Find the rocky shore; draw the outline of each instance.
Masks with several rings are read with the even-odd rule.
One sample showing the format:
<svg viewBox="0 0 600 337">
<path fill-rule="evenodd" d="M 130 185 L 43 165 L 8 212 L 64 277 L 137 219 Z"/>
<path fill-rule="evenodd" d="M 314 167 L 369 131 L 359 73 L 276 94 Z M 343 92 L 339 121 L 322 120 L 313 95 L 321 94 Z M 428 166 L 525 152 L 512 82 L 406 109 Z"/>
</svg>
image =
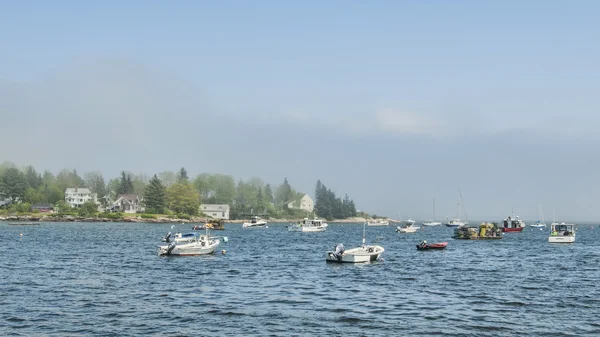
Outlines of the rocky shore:
<svg viewBox="0 0 600 337">
<path fill-rule="evenodd" d="M 203 223 L 208 220 L 204 217 L 194 217 L 190 219 L 182 219 L 157 216 L 154 218 L 148 218 L 135 215 L 127 216 L 120 218 L 96 217 L 83 217 L 67 215 L 60 216 L 52 215 L 18 215 L 0 216 L 0 222 L 114 222 L 137 223 Z M 361 223 L 366 221 L 367 219 L 360 217 L 328 221 L 328 223 Z M 300 221 L 303 219 L 267 219 L 268 222 L 273 223 L 295 223 Z M 249 220 L 226 220 L 225 223 L 242 223 Z"/>
</svg>

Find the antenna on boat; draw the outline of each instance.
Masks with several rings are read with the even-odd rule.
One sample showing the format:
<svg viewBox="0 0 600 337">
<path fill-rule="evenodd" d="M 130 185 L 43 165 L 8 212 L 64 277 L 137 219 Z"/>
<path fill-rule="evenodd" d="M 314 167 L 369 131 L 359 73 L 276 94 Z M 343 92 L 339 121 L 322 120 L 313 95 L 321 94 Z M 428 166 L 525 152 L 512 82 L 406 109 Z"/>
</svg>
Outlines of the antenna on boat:
<svg viewBox="0 0 600 337">
<path fill-rule="evenodd" d="M 362 243 L 364 247 L 365 244 L 366 228 L 367 223 L 365 221 L 363 228 L 363 234 Z"/>
</svg>

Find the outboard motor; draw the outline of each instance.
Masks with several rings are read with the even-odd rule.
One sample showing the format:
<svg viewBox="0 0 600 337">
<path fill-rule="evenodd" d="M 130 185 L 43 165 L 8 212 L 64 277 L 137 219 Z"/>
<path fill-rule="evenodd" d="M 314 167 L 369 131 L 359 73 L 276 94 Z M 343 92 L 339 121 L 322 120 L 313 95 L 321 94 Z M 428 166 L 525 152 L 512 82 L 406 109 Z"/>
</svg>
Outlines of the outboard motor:
<svg viewBox="0 0 600 337">
<path fill-rule="evenodd" d="M 172 242 L 168 247 L 165 255 L 170 255 L 173 250 L 176 246 L 176 242 Z"/>
<path fill-rule="evenodd" d="M 341 243 L 337 245 L 336 246 L 333 255 L 338 259 L 336 260 L 341 261 L 342 259 L 342 254 L 343 254 L 345 250 L 343 244 Z"/>
<path fill-rule="evenodd" d="M 170 242 L 170 238 L 172 234 L 170 231 L 162 240 L 162 242 L 168 242 L 166 243 Z"/>
</svg>

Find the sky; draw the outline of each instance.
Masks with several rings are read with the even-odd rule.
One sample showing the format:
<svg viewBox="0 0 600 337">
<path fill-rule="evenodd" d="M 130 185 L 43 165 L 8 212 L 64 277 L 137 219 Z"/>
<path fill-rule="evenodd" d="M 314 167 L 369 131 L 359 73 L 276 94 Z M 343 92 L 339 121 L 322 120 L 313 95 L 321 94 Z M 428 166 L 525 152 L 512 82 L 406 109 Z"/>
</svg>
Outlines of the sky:
<svg viewBox="0 0 600 337">
<path fill-rule="evenodd" d="M 91 2 L 57 0 L 5 2 L 0 3 L 0 118 L 0 160 L 54 171 L 75 168 L 80 172 L 100 170 L 109 178 L 123 170 L 151 174 L 184 167 L 193 175 L 205 172 L 231 174 L 237 179 L 256 177 L 277 185 L 285 176 L 296 189 L 313 195 L 317 179 L 339 195 L 348 194 L 361 210 L 397 218 L 431 219 L 434 197 L 437 219 L 456 216 L 459 188 L 468 218 L 495 221 L 514 213 L 526 219 L 537 220 L 540 203 L 548 220 L 554 211 L 558 220 L 600 221 L 599 163 L 600 87 L 599 3 L 595 1 L 494 1 L 360 1 L 113 1 Z"/>
</svg>

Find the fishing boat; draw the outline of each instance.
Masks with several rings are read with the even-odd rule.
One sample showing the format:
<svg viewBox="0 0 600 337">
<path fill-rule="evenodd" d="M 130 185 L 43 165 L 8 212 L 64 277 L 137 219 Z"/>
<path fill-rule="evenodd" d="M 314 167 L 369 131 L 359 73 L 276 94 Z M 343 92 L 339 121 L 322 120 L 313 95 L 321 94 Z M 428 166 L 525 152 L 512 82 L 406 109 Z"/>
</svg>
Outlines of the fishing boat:
<svg viewBox="0 0 600 337">
<path fill-rule="evenodd" d="M 477 227 L 469 226 L 463 226 L 459 227 L 454 230 L 454 234 L 452 238 L 456 239 L 471 240 L 491 240 L 502 239 L 502 231 L 495 223 L 483 222 Z"/>
<path fill-rule="evenodd" d="M 258 216 L 253 216 L 250 221 L 251 222 L 247 222 L 243 223 L 243 227 L 246 228 L 253 227 L 268 228 L 267 223 L 266 221 L 262 219 Z"/>
<path fill-rule="evenodd" d="M 288 231 L 307 232 L 318 232 L 325 231 L 329 225 L 322 220 L 315 218 L 313 219 L 304 218 L 301 223 L 293 224 L 288 225 Z"/>
<path fill-rule="evenodd" d="M 397 226 L 396 228 L 396 232 L 403 233 L 413 233 L 420 229 L 420 227 L 414 223 L 416 222 L 412 220 L 408 220 L 403 222 L 404 225 Z"/>
<path fill-rule="evenodd" d="M 422 223 L 423 226 L 440 226 L 441 224 L 441 222 L 436 221 L 435 218 L 435 198 L 433 198 L 433 220 L 425 222 Z"/>
<path fill-rule="evenodd" d="M 447 227 L 460 227 L 468 225 L 468 220 L 463 221 L 460 219 L 461 207 L 461 205 L 465 214 L 465 219 L 467 219 L 466 210 L 464 210 L 464 206 L 462 203 L 462 196 L 459 188 L 458 195 L 458 200 L 457 204 L 458 208 L 457 218 L 453 219 L 449 220 L 451 219 L 446 218 L 446 221 L 444 225 Z"/>
<path fill-rule="evenodd" d="M 205 235 L 197 235 L 186 241 L 175 241 L 171 242 L 167 245 L 159 245 L 157 252 L 159 256 L 189 256 L 204 255 L 213 253 L 220 243 L 220 240 L 214 237 L 210 237 L 207 230 Z"/>
<path fill-rule="evenodd" d="M 367 222 L 367 226 L 388 226 L 389 224 L 389 220 L 379 219 L 373 219 L 375 220 L 370 220 Z"/>
<path fill-rule="evenodd" d="M 515 218 L 514 213 L 512 215 L 507 218 L 503 220 L 503 224 L 502 231 L 505 232 L 520 232 L 524 229 L 526 225 L 524 221 L 520 220 L 518 215 Z"/>
<path fill-rule="evenodd" d="M 366 245 L 366 241 L 365 237 L 367 224 L 365 223 L 363 230 L 362 246 L 346 250 L 345 249 L 342 243 L 336 245 L 333 251 L 326 251 L 326 262 L 349 263 L 361 263 L 377 261 L 383 253 L 385 251 L 383 247 L 378 245 Z"/>
<path fill-rule="evenodd" d="M 530 224 L 530 227 L 535 228 L 544 228 L 548 226 L 545 223 L 543 215 L 542 208 L 541 204 L 539 205 L 538 216 L 539 220 L 534 223 L 535 224 Z"/>
<path fill-rule="evenodd" d="M 576 232 L 577 228 L 575 224 L 565 224 L 564 222 L 559 224 L 554 221 L 551 225 L 551 233 L 548 239 L 548 242 L 553 243 L 574 243 L 575 241 Z"/>
<path fill-rule="evenodd" d="M 417 250 L 438 250 L 445 249 L 448 243 L 446 242 L 441 242 L 429 244 L 424 240 L 419 244 L 416 245 Z"/>
</svg>

